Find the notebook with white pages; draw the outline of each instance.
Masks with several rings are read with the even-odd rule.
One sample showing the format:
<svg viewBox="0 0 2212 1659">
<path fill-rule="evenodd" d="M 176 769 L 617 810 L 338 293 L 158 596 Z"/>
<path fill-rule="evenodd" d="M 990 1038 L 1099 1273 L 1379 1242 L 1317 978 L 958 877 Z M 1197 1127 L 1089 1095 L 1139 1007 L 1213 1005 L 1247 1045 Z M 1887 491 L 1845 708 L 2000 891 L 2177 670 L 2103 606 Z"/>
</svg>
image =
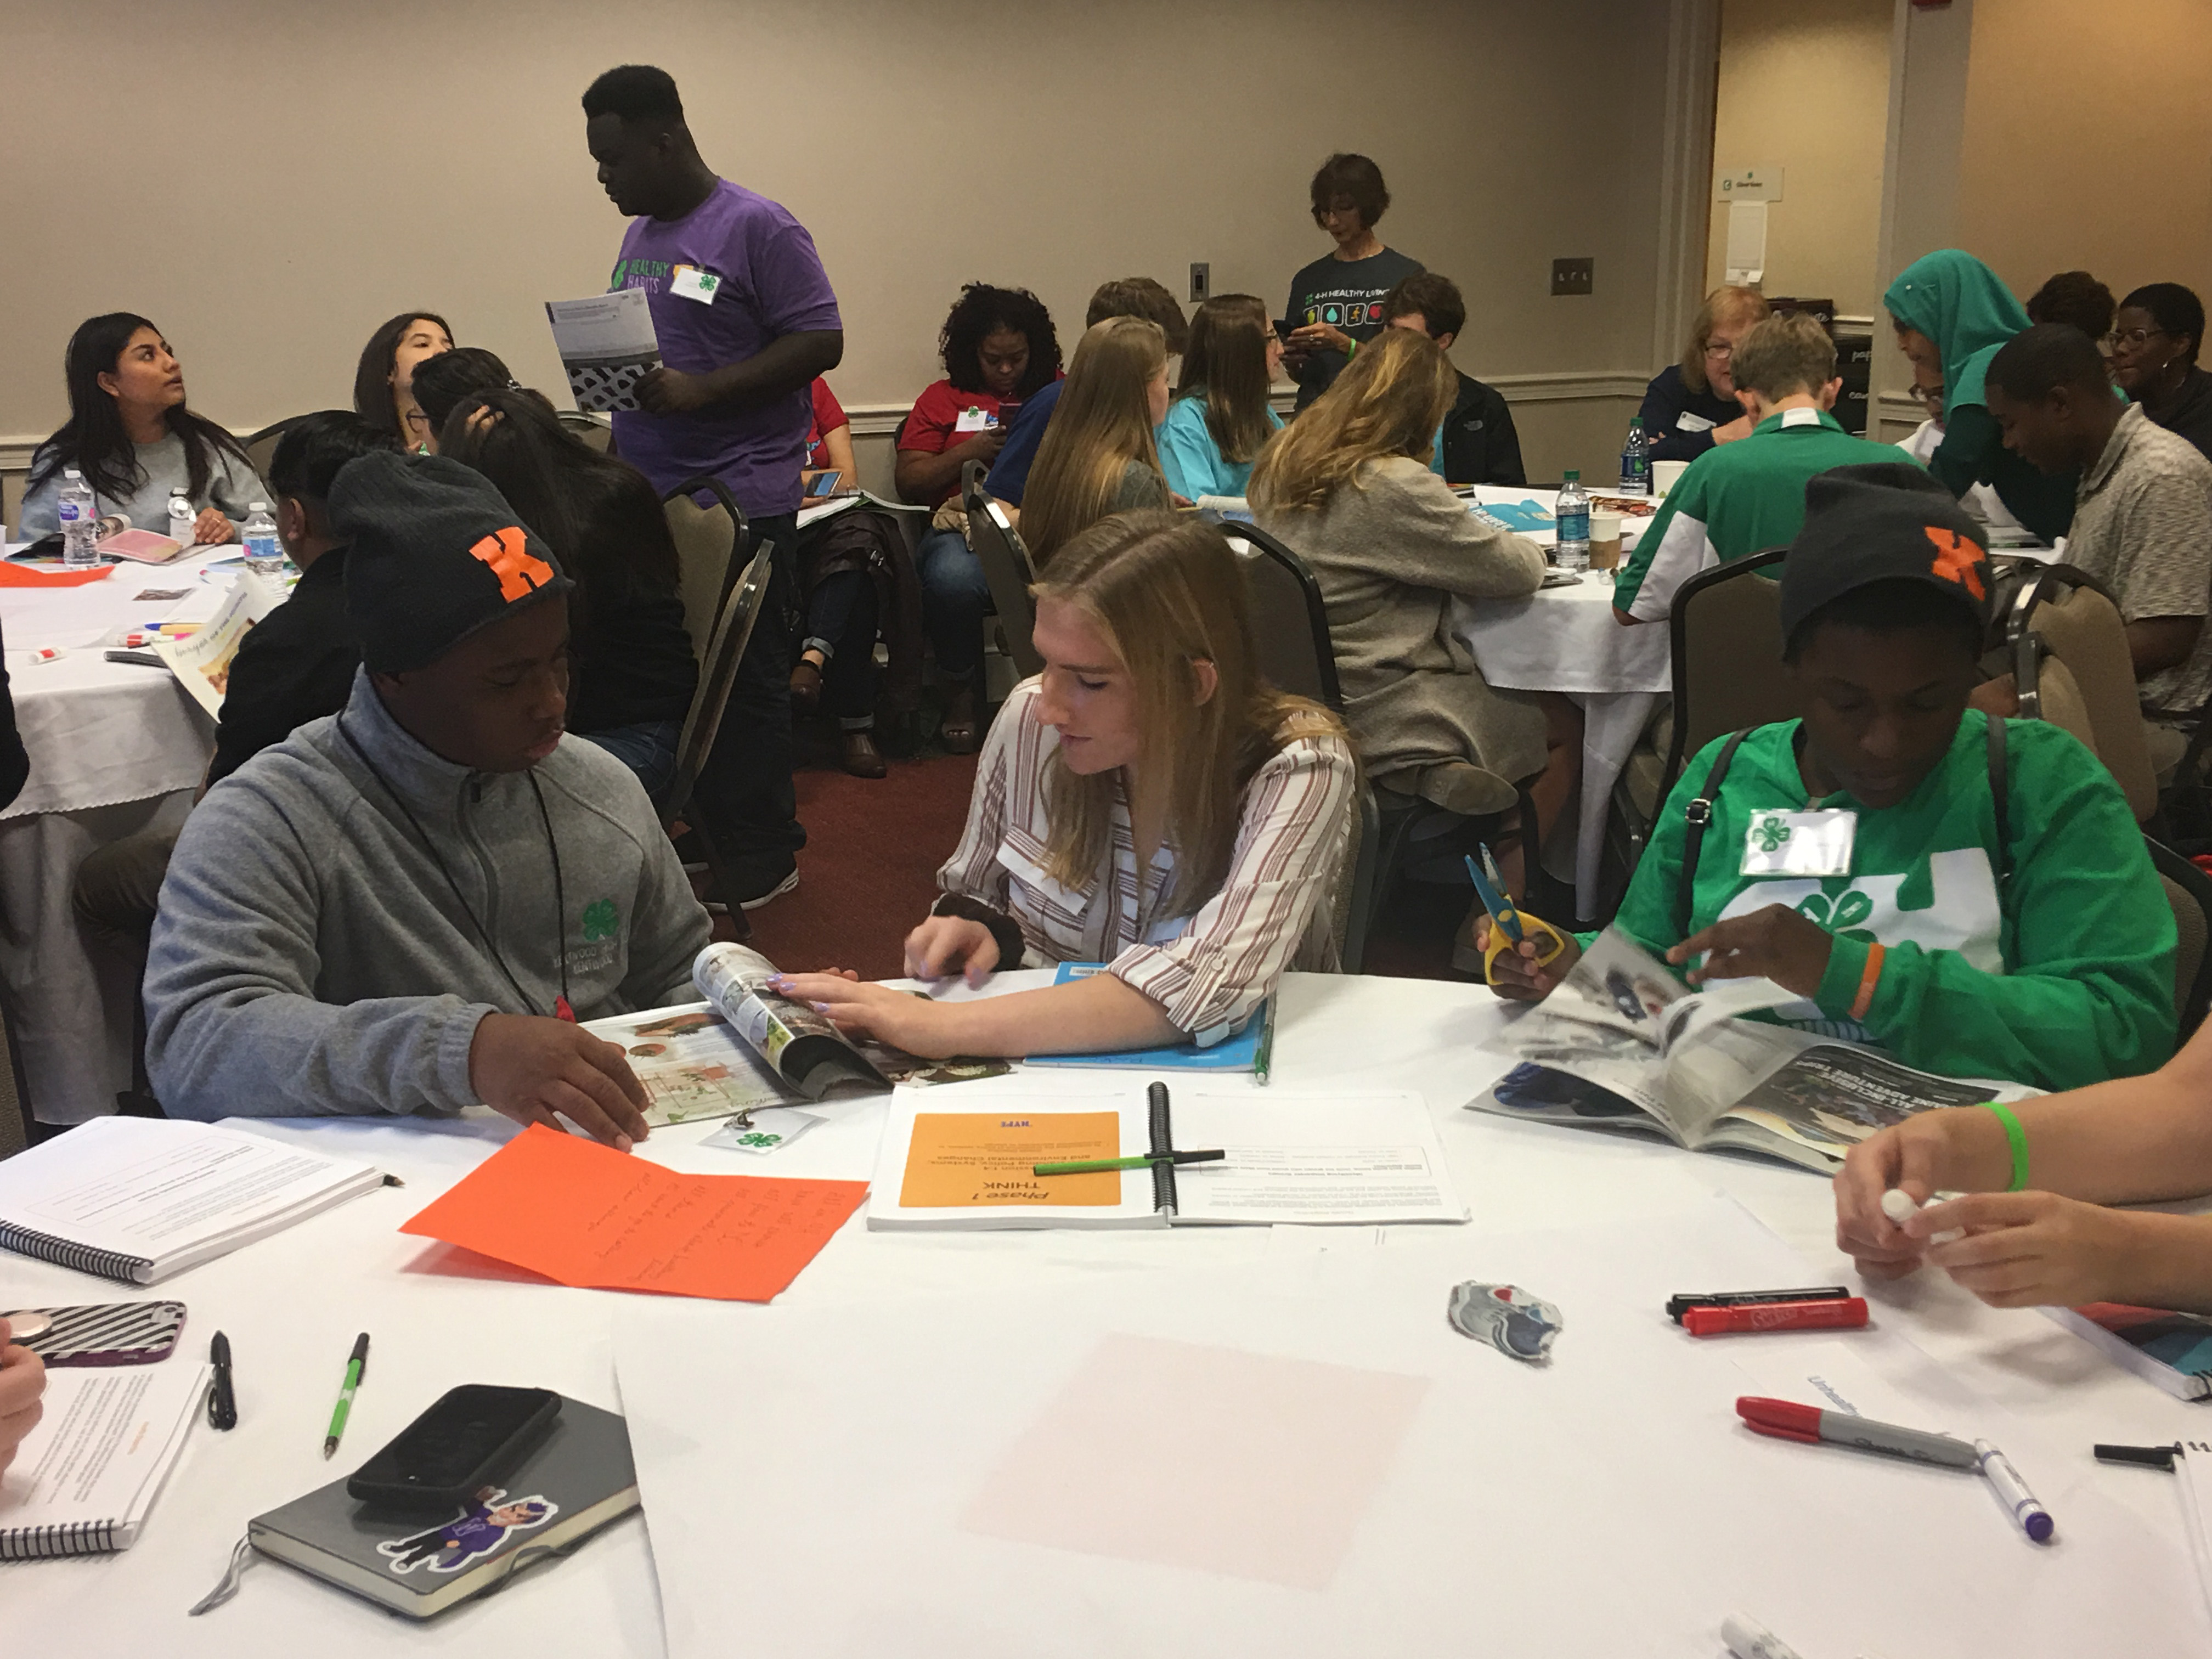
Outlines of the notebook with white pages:
<svg viewBox="0 0 2212 1659">
<path fill-rule="evenodd" d="M 112 1369 L 58 1370 L 49 1371 L 42 1417 L 0 1478 L 0 1561 L 90 1554 L 123 1549 L 133 1543 L 202 1408 L 210 1368 L 173 1358 L 156 1364 Z"/>
<path fill-rule="evenodd" d="M 196 1122 L 116 1116 L 93 1120 L 0 1163 L 0 1248 L 127 1283 L 148 1285 L 281 1230 L 383 1184 L 383 1173 L 368 1164 L 332 1158 L 252 1133 Z"/>
</svg>

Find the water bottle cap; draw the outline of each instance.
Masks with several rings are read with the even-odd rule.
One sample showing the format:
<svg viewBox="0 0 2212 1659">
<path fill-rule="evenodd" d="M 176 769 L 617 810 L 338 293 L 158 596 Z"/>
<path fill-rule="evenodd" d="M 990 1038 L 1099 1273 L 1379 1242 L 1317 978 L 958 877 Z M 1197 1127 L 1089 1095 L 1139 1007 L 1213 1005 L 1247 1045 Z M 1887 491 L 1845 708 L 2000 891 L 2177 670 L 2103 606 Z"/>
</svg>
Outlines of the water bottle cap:
<svg viewBox="0 0 2212 1659">
<path fill-rule="evenodd" d="M 1565 471 L 1564 478 L 1565 482 L 1578 482 L 1580 477 L 1579 469 L 1569 469 Z"/>
<path fill-rule="evenodd" d="M 64 479 L 80 479 L 82 476 L 80 470 L 73 467 L 66 467 L 64 471 Z"/>
<path fill-rule="evenodd" d="M 250 503 L 249 511 L 254 513 L 263 513 L 268 510 L 267 503 L 260 501 L 254 501 Z"/>
</svg>

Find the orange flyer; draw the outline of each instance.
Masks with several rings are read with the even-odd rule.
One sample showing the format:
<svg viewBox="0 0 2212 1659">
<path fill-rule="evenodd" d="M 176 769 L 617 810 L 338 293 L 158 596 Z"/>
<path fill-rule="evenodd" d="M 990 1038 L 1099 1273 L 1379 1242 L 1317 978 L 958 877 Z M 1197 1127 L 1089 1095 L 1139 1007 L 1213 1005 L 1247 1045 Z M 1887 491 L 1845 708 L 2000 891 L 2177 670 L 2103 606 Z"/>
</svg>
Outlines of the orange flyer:
<svg viewBox="0 0 2212 1659">
<path fill-rule="evenodd" d="M 915 1118 L 899 1200 L 904 1207 L 967 1207 L 1003 1205 L 1117 1206 L 1122 1201 L 1122 1171 L 1039 1177 L 1032 1170 L 1038 1163 L 1112 1158 L 1121 1155 L 1121 1115 L 1109 1111 L 1043 1114 L 918 1114 Z"/>
<path fill-rule="evenodd" d="M 403 1233 L 430 1237 L 538 1273 L 573 1287 L 631 1290 L 765 1303 L 786 1289 L 866 1198 L 866 1182 L 738 1176 L 688 1176 L 541 1125 L 532 1125 L 399 1228 Z"/>
</svg>

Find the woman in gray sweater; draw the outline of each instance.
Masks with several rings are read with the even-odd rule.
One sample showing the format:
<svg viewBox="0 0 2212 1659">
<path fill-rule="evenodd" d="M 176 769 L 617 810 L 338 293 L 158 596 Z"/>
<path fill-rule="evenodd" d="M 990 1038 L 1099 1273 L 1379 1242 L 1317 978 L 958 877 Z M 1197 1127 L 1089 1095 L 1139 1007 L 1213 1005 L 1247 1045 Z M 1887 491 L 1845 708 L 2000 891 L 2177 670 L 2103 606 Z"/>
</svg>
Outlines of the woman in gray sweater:
<svg viewBox="0 0 2212 1659">
<path fill-rule="evenodd" d="M 34 539 L 58 528 L 57 505 L 67 469 L 76 469 L 94 492 L 99 515 L 125 514 L 135 527 L 166 534 L 170 494 L 184 488 L 196 512 L 195 540 L 203 544 L 233 541 L 253 501 L 268 497 L 238 441 L 221 426 L 188 410 L 180 365 L 158 329 L 144 317 L 117 312 L 93 318 L 78 327 L 66 349 L 65 372 L 70 409 L 69 421 L 35 452 L 21 515 L 23 533 Z"/>
<path fill-rule="evenodd" d="M 1535 544 L 1477 518 L 1427 466 L 1433 436 L 1457 389 L 1456 374 L 1444 352 L 1416 330 L 1388 329 L 1361 348 L 1332 386 L 1263 449 L 1248 488 L 1257 523 L 1300 554 L 1322 586 L 1347 717 L 1366 769 L 1376 783 L 1469 817 L 1510 811 L 1520 784 L 1547 771 L 1547 713 L 1534 698 L 1489 688 L 1453 626 L 1455 601 L 1523 599 L 1540 587 L 1546 559 Z"/>
</svg>

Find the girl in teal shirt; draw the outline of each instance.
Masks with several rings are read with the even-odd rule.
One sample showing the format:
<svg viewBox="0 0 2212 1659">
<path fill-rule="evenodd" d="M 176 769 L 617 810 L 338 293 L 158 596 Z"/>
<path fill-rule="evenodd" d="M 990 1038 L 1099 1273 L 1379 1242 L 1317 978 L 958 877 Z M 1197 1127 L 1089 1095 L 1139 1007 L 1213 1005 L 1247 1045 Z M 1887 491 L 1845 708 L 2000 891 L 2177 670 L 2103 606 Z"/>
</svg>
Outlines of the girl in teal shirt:
<svg viewBox="0 0 2212 1659">
<path fill-rule="evenodd" d="M 1692 759 L 1664 807 L 1614 926 L 1678 968 L 1692 981 L 1762 975 L 1805 999 L 1777 1017 L 1825 1034 L 1873 1042 L 1921 1069 L 2062 1089 L 2148 1071 L 2169 1057 L 2174 1040 L 2172 915 L 2119 787 L 2100 762 L 2063 730 L 2036 720 L 2003 722 L 1994 743 L 1984 715 L 1967 708 L 1989 593 L 1989 566 L 1977 526 L 1936 481 L 1906 464 L 1838 468 L 1808 484 L 1806 522 L 1783 569 L 1780 616 L 1805 716 L 1712 744 Z M 1856 812 L 1856 836 L 1843 874 L 1744 874 L 1759 830 L 1777 815 L 1832 808 Z M 1532 1000 L 1556 984 L 1578 952 L 1538 970 L 1527 955 L 1498 957 L 1496 988 L 1505 996 Z M 1708 799 L 1711 822 L 1693 836 L 1692 805 Z"/>
<path fill-rule="evenodd" d="M 1155 435 L 1162 467 L 1170 489 L 1194 503 L 1202 495 L 1242 496 L 1260 449 L 1282 422 L 1268 404 L 1268 389 L 1282 358 L 1282 345 L 1273 331 L 1263 302 L 1253 295 L 1218 295 L 1200 306 L 1193 318 L 1176 398 Z"/>
</svg>

